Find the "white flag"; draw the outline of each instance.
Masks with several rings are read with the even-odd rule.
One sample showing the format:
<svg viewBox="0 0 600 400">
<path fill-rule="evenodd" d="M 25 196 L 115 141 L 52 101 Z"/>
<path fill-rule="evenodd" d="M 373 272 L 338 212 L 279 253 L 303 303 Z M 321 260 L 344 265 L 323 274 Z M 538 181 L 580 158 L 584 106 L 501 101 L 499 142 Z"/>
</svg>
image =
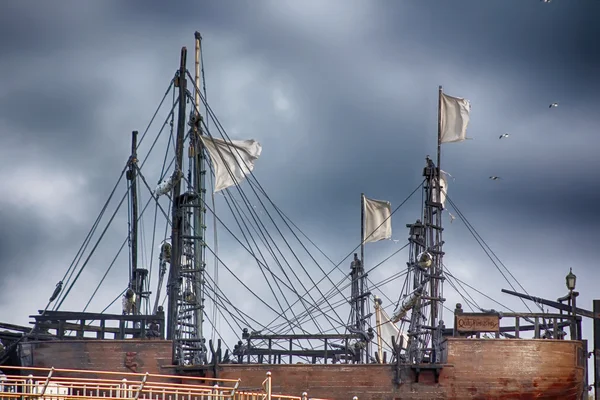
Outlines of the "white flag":
<svg viewBox="0 0 600 400">
<path fill-rule="evenodd" d="M 441 143 L 460 142 L 466 140 L 466 132 L 470 117 L 470 112 L 471 106 L 469 100 L 455 97 L 448 96 L 442 93 L 441 96 Z"/>
<path fill-rule="evenodd" d="M 261 154 L 262 148 L 260 144 L 254 140 L 238 140 L 226 141 L 216 138 L 211 138 L 204 136 L 200 137 L 210 156 L 214 169 L 215 178 L 214 191 L 215 193 L 219 191 L 238 184 L 253 170 L 255 162 Z"/>
<path fill-rule="evenodd" d="M 385 201 L 370 199 L 364 197 L 364 229 L 363 231 L 364 243 L 377 241 L 391 238 L 392 233 L 391 220 L 391 205 L 389 201 Z"/>
<path fill-rule="evenodd" d="M 442 170 L 440 170 L 440 181 L 441 185 L 440 196 L 440 201 L 437 200 L 437 195 L 438 185 L 437 181 L 434 185 L 432 193 L 432 201 L 437 203 L 441 203 L 443 208 L 445 208 L 445 201 L 447 196 L 448 188 L 448 181 L 447 177 L 449 174 Z"/>
</svg>

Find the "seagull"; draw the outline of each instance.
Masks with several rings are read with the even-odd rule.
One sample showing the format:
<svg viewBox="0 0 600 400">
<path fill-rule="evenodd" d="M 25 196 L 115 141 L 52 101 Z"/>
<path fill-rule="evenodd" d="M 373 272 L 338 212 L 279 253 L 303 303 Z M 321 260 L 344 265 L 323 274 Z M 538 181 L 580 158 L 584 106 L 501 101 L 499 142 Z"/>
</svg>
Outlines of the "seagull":
<svg viewBox="0 0 600 400">
<path fill-rule="evenodd" d="M 550 103 L 549 108 L 555 107 L 558 107 L 558 103 L 556 102 L 551 104 Z"/>
<path fill-rule="evenodd" d="M 496 176 L 490 176 L 489 179 L 494 180 L 502 179 L 500 177 Z"/>
<path fill-rule="evenodd" d="M 549 3 L 552 1 L 550 0 L 540 0 L 544 3 Z"/>
<path fill-rule="evenodd" d="M 450 223 L 452 223 L 455 219 L 456 217 L 449 212 L 448 213 L 450 217 Z"/>
<path fill-rule="evenodd" d="M 499 139 L 510 137 L 509 136 L 509 134 L 507 133 L 505 133 L 501 135 L 500 134 Z"/>
</svg>

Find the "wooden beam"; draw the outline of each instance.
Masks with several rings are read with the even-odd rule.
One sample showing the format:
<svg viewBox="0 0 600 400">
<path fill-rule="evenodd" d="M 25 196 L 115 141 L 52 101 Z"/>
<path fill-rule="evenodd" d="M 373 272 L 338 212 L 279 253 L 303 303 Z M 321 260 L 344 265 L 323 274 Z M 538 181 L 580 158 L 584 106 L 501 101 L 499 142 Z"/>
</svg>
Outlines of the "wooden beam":
<svg viewBox="0 0 600 400">
<path fill-rule="evenodd" d="M 275 340 L 303 340 L 301 339 L 310 340 L 327 340 L 325 339 L 333 340 L 337 339 L 341 340 L 346 339 L 353 339 L 351 338 L 359 339 L 364 336 L 360 334 L 298 334 L 267 335 L 251 334 L 247 339 L 254 340 L 266 340 L 270 339 Z"/>
<path fill-rule="evenodd" d="M 571 312 L 572 310 L 571 306 L 554 301 L 549 300 L 538 297 L 528 295 L 504 289 L 502 289 L 502 292 L 518 297 L 536 302 L 567 312 Z M 594 312 L 580 308 L 575 309 L 576 314 L 586 317 L 590 318 L 594 318 Z"/>
</svg>

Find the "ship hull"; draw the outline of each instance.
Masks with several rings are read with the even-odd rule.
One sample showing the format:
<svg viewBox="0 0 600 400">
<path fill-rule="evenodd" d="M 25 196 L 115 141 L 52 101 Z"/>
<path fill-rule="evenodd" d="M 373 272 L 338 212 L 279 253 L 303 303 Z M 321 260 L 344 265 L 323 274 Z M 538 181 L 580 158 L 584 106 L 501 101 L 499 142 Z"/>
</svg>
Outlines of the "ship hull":
<svg viewBox="0 0 600 400">
<path fill-rule="evenodd" d="M 447 399 L 457 400 L 512 399 L 547 399 L 580 400 L 584 389 L 586 356 L 584 343 L 579 341 L 511 339 L 479 339 L 449 338 L 446 343 L 446 362 L 442 365 L 437 380 L 433 370 L 422 370 L 418 377 L 414 368 L 408 365 L 371 364 L 367 365 L 353 364 L 276 364 L 224 364 L 205 370 L 205 376 L 229 379 L 241 379 L 240 390 L 260 388 L 267 372 L 272 372 L 272 392 L 296 395 L 307 392 L 309 397 L 345 400 L 357 396 L 359 400 L 424 400 Z M 170 341 L 111 340 L 93 341 L 64 341 L 31 343 L 22 361 L 30 366 L 86 369 L 131 372 L 170 373 L 175 369 L 169 365 Z M 182 374 L 194 374 L 191 370 Z"/>
</svg>

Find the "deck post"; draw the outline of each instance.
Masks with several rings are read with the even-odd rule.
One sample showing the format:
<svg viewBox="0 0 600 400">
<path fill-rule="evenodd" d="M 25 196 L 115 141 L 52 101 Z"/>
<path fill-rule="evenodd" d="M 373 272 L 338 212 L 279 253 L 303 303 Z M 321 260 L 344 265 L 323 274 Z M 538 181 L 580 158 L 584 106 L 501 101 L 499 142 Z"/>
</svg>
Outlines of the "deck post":
<svg viewBox="0 0 600 400">
<path fill-rule="evenodd" d="M 600 300 L 593 300 L 593 335 L 594 339 L 593 343 L 594 367 L 594 400 L 600 400 L 600 333 L 600 320 L 599 316 L 600 312 Z"/>
</svg>

